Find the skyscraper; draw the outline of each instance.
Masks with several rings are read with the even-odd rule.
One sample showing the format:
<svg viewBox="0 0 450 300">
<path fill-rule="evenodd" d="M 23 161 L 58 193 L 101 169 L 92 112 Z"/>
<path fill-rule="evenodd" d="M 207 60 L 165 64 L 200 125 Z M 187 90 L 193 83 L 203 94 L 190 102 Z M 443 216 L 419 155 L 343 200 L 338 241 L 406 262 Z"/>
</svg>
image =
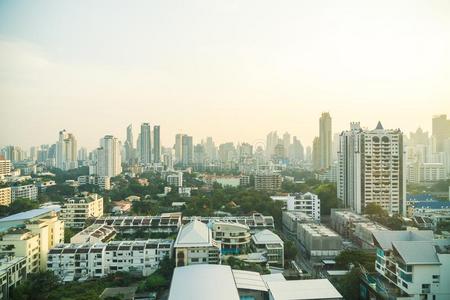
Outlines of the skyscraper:
<svg viewBox="0 0 450 300">
<path fill-rule="evenodd" d="M 338 174 L 338 196 L 346 206 L 358 213 L 362 213 L 366 205 L 370 203 L 378 204 L 389 213 L 405 215 L 406 211 L 406 194 L 405 159 L 403 149 L 403 133 L 399 130 L 385 130 L 380 122 L 374 130 L 362 130 L 359 123 L 352 123 L 349 131 L 342 132 L 340 136 Z"/>
<path fill-rule="evenodd" d="M 182 159 L 181 161 L 184 166 L 188 166 L 192 164 L 193 162 L 193 140 L 192 136 L 184 135 L 182 137 L 182 151 L 181 149 L 182 155 Z"/>
<path fill-rule="evenodd" d="M 65 131 L 67 130 L 63 130 L 59 132 L 59 138 L 56 144 L 56 167 L 64 170 L 68 170 L 73 169 L 78 167 L 77 156 L 77 142 L 74 135 Z"/>
<path fill-rule="evenodd" d="M 332 121 L 331 117 L 329 113 L 322 113 L 319 122 L 319 136 L 320 168 L 326 169 L 330 167 L 332 162 Z"/>
<path fill-rule="evenodd" d="M 320 144 L 319 137 L 315 137 L 312 144 L 312 163 L 313 169 L 315 169 L 316 170 L 320 168 Z"/>
<path fill-rule="evenodd" d="M 275 131 L 268 133 L 266 140 L 266 156 L 269 160 L 271 158 L 274 152 L 275 147 L 279 142 L 279 138 L 276 131 Z"/>
<path fill-rule="evenodd" d="M 135 156 L 134 142 L 132 125 L 131 123 L 127 128 L 126 133 L 126 139 L 124 147 L 125 149 L 125 161 L 130 163 L 130 162 L 134 160 Z"/>
<path fill-rule="evenodd" d="M 153 160 L 155 163 L 159 163 L 161 159 L 161 154 L 160 135 L 160 127 L 159 125 L 155 125 L 153 129 Z"/>
<path fill-rule="evenodd" d="M 175 159 L 176 163 L 180 163 L 182 160 L 182 140 L 183 134 L 176 134 L 175 139 L 174 149 L 175 155 Z"/>
<path fill-rule="evenodd" d="M 150 164 L 152 160 L 151 143 L 151 127 L 149 123 L 142 123 L 141 125 L 140 140 L 140 162 L 144 164 Z"/>
</svg>

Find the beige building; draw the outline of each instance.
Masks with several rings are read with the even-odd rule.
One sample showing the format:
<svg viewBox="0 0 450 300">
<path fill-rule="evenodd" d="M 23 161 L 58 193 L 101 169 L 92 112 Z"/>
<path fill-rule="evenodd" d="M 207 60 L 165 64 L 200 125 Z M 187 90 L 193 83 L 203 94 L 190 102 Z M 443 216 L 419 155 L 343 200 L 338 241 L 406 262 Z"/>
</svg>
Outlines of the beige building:
<svg viewBox="0 0 450 300">
<path fill-rule="evenodd" d="M 11 162 L 10 160 L 6 160 L 0 159 L 0 177 L 7 175 L 11 172 Z"/>
<path fill-rule="evenodd" d="M 97 218 L 103 216 L 103 198 L 97 194 L 89 194 L 91 195 L 73 197 L 69 199 L 63 204 L 61 212 L 61 218 L 65 223 L 67 227 L 76 228 L 83 228 L 87 219 L 92 218 Z"/>
<path fill-rule="evenodd" d="M 5 187 L 7 188 L 0 188 L 0 205 L 5 206 L 9 206 L 11 202 L 11 188 L 9 187 Z"/>
<path fill-rule="evenodd" d="M 49 249 L 64 241 L 64 222 L 58 219 L 57 215 L 55 214 L 48 216 L 29 222 L 25 222 L 25 228 L 12 228 L 3 235 L 0 241 L 0 255 L 3 254 L 10 256 L 22 256 L 27 258 L 27 273 L 34 272 L 41 270 L 46 270 L 47 262 L 47 256 Z"/>
<path fill-rule="evenodd" d="M 282 178 L 280 174 L 272 173 L 262 173 L 255 175 L 255 189 L 258 190 L 275 191 L 280 189 L 281 188 Z"/>
<path fill-rule="evenodd" d="M 250 244 L 251 240 L 250 228 L 246 225 L 232 222 L 221 221 L 213 222 L 212 229 L 212 236 L 214 240 L 221 242 L 222 247 L 221 248 L 222 254 L 235 254 L 246 253 L 249 249 Z"/>
</svg>

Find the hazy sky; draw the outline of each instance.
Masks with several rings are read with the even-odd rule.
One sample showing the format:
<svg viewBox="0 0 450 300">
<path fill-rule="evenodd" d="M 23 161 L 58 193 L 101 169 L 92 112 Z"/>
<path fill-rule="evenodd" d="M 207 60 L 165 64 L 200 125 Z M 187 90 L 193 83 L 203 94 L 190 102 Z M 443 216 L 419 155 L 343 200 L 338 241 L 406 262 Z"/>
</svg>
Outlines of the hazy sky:
<svg viewBox="0 0 450 300">
<path fill-rule="evenodd" d="M 349 121 L 360 121 L 365 126 L 374 127 L 379 118 L 387 128 L 401 128 L 408 133 L 420 126 L 430 131 L 432 114 L 450 113 L 450 1 L 391 1 L 317 1 L 210 0 L 198 1 L 4 1 L 0 0 L 0 145 L 15 144 L 26 146 L 55 142 L 60 129 L 64 128 L 76 135 L 80 145 L 90 148 L 97 146 L 99 137 L 111 133 L 122 139 L 125 135 L 125 128 L 130 122 L 135 125 L 135 138 L 140 122 L 160 123 L 163 145 L 173 145 L 175 132 L 193 134 L 195 143 L 205 136 L 214 136 L 217 142 L 234 141 L 258 142 L 271 130 L 288 131 L 308 146 L 318 131 L 318 119 L 322 111 L 329 111 L 333 119 L 333 132 L 348 128 Z"/>
</svg>

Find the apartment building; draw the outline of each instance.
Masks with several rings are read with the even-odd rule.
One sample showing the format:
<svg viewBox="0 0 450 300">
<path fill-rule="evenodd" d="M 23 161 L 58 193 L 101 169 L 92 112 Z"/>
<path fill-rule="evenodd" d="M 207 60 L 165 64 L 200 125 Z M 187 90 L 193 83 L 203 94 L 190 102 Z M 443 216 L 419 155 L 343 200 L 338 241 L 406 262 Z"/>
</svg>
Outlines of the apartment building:
<svg viewBox="0 0 450 300">
<path fill-rule="evenodd" d="M 0 178 L 1 178 L 6 175 L 10 174 L 11 170 L 11 160 L 8 160 L 0 159 Z"/>
<path fill-rule="evenodd" d="M 23 282 L 26 278 L 26 257 L 7 257 L 0 259 L 0 300 L 10 300 L 11 290 Z"/>
<path fill-rule="evenodd" d="M 73 244 L 61 244 L 51 249 L 48 255 L 48 269 L 53 272 L 64 281 L 71 281 L 79 279 L 98 278 L 120 271 L 129 272 L 137 272 L 143 276 L 147 276 L 154 272 L 158 267 L 161 260 L 165 257 L 171 257 L 173 252 L 173 240 L 143 240 L 141 241 L 116 241 L 108 243 L 93 243 Z"/>
<path fill-rule="evenodd" d="M 210 217 L 190 216 L 186 216 L 182 218 L 182 223 L 185 224 L 192 222 L 194 220 L 198 220 L 206 224 L 213 222 L 225 222 L 242 224 L 248 226 L 252 232 L 258 231 L 264 229 L 274 229 L 274 220 L 273 216 L 266 216 L 259 213 L 253 213 L 252 215 L 246 216 L 237 216 L 215 217 Z"/>
<path fill-rule="evenodd" d="M 268 172 L 270 173 L 259 173 L 255 175 L 255 190 L 274 191 L 279 190 L 281 187 L 282 180 L 282 176 L 276 173 L 272 173 Z"/>
<path fill-rule="evenodd" d="M 254 249 L 257 253 L 262 253 L 266 256 L 268 264 L 272 265 L 284 267 L 284 243 L 278 235 L 269 230 L 265 229 L 256 233 L 252 237 L 252 245 Z"/>
<path fill-rule="evenodd" d="M 446 239 L 440 240 L 433 240 L 433 231 L 379 231 L 373 233 L 375 244 L 377 248 L 377 253 L 375 267 L 377 274 L 373 276 L 366 274 L 363 278 L 363 282 L 367 283 L 368 291 L 367 298 L 375 296 L 384 299 L 401 299 L 420 300 L 424 299 L 431 300 L 442 300 L 450 298 L 450 246 L 450 240 Z"/>
<path fill-rule="evenodd" d="M 212 231 L 212 238 L 217 241 L 221 243 L 221 253 L 226 255 L 227 254 L 239 254 L 244 253 L 249 250 L 251 239 L 250 229 L 248 226 L 241 224 L 232 222 L 216 221 L 218 222 L 213 222 L 211 227 Z"/>
<path fill-rule="evenodd" d="M 20 198 L 24 198 L 32 200 L 36 200 L 38 195 L 38 189 L 34 184 L 30 184 L 28 185 L 16 186 L 12 186 L 11 189 L 11 197 L 12 201 L 16 201 L 15 200 Z"/>
<path fill-rule="evenodd" d="M 291 211 L 297 211 L 302 212 L 312 217 L 315 221 L 320 221 L 320 200 L 317 195 L 309 192 L 305 193 L 297 193 L 285 195 L 281 195 L 271 196 L 271 199 L 275 201 L 280 201 L 284 202 L 286 206 L 286 210 Z"/>
<path fill-rule="evenodd" d="M 74 228 L 83 228 L 87 219 L 101 217 L 103 214 L 103 198 L 97 194 L 89 194 L 84 196 L 77 196 L 67 199 L 63 205 L 61 209 L 61 218 L 65 223 L 67 227 Z"/>
<path fill-rule="evenodd" d="M 330 229 L 324 226 L 319 224 L 309 223 L 299 223 L 297 230 L 297 239 L 302 245 L 306 251 L 308 256 L 313 257 L 334 257 L 340 253 L 343 248 L 342 241 L 341 237 L 336 233 Z"/>
<path fill-rule="evenodd" d="M 0 188 L 0 205 L 3 206 L 9 206 L 11 202 L 12 199 L 11 194 L 12 194 L 11 189 L 10 187 L 6 187 L 4 188 Z"/>
<path fill-rule="evenodd" d="M 211 229 L 205 224 L 197 220 L 193 220 L 193 221 L 181 227 L 174 244 L 175 254 L 176 266 L 183 266 L 195 264 L 220 264 L 221 243 L 213 239 Z"/>
<path fill-rule="evenodd" d="M 181 172 L 177 172 L 174 174 L 167 175 L 166 180 L 169 185 L 177 187 L 182 187 L 183 185 L 183 173 Z"/>
</svg>

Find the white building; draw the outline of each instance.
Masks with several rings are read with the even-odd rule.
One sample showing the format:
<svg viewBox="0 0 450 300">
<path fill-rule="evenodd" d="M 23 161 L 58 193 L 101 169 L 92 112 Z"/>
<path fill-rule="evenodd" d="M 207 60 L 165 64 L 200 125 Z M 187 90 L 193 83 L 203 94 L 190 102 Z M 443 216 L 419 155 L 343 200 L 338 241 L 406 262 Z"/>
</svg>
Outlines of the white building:
<svg viewBox="0 0 450 300">
<path fill-rule="evenodd" d="M 64 281 L 72 281 L 76 279 L 100 278 L 106 275 L 120 271 L 127 272 L 139 272 L 143 276 L 147 276 L 154 272 L 158 267 L 161 260 L 166 256 L 171 257 L 173 249 L 173 241 L 169 240 L 145 240 L 141 241 L 115 241 L 107 244 L 103 243 L 65 244 L 61 244 L 51 249 L 48 255 L 48 269 L 52 271 Z"/>
<path fill-rule="evenodd" d="M 443 163 L 430 163 L 419 162 L 415 163 L 408 164 L 407 171 L 407 179 L 409 183 L 421 183 L 436 182 L 441 180 L 445 180 L 448 178 L 445 166 Z"/>
<path fill-rule="evenodd" d="M 166 180 L 169 185 L 177 187 L 182 187 L 183 185 L 183 174 L 182 172 L 178 172 L 174 174 L 167 175 Z"/>
<path fill-rule="evenodd" d="M 256 251 L 260 253 L 264 253 L 267 257 L 268 262 L 270 265 L 274 265 L 284 267 L 284 243 L 278 235 L 269 230 L 265 229 L 256 233 L 252 237 L 252 242 L 254 247 Z"/>
<path fill-rule="evenodd" d="M 77 179 L 79 185 L 90 184 L 98 186 L 101 190 L 110 190 L 111 188 L 110 177 L 108 176 L 100 176 L 86 175 L 82 175 L 84 176 L 79 176 Z"/>
<path fill-rule="evenodd" d="M 439 300 L 450 299 L 450 255 L 450 240 L 433 240 L 433 231 L 380 231 L 374 233 L 375 244 L 377 247 L 377 254 L 375 268 L 385 287 L 392 291 L 390 287 L 395 287 L 398 292 L 394 295 L 388 295 L 394 299 L 409 299 L 413 300 L 430 299 Z"/>
<path fill-rule="evenodd" d="M 220 260 L 221 244 L 213 239 L 211 229 L 205 224 L 198 220 L 194 220 L 188 224 L 183 225 L 180 229 L 174 244 L 175 254 L 176 266 L 183 266 L 195 264 L 220 264 L 221 258 Z"/>
<path fill-rule="evenodd" d="M 84 196 L 77 196 L 70 198 L 66 200 L 61 208 L 61 218 L 65 223 L 67 227 L 78 228 L 83 228 L 87 219 L 92 218 L 97 218 L 103 216 L 103 198 L 97 194 L 91 194 Z"/>
<path fill-rule="evenodd" d="M 6 257 L 1 259 L 0 260 L 0 300 L 6 300 L 10 299 L 11 290 L 21 284 L 26 278 L 26 257 Z"/>
<path fill-rule="evenodd" d="M 370 203 L 378 204 L 390 214 L 406 215 L 406 167 L 403 146 L 403 133 L 399 130 L 385 130 L 379 122 L 374 130 L 363 130 L 358 123 L 351 123 L 351 130 L 342 132 L 340 136 L 339 156 L 339 172 L 337 190 L 339 198 L 343 201 L 345 206 L 359 213 L 363 212 L 366 205 Z"/>
<path fill-rule="evenodd" d="M 70 240 L 70 243 L 75 244 L 92 243 L 90 244 L 101 243 L 106 243 L 112 240 L 115 236 L 117 232 L 112 226 L 104 224 L 94 224 L 73 235 Z"/>
<path fill-rule="evenodd" d="M 286 210 L 291 211 L 295 211 L 302 212 L 310 216 L 315 220 L 320 221 L 320 200 L 317 195 L 309 192 L 305 193 L 301 193 L 289 194 L 285 196 L 271 196 L 271 199 L 275 201 L 283 201 L 286 205 Z"/>
<path fill-rule="evenodd" d="M 222 254 L 239 254 L 249 249 L 251 239 L 250 228 L 246 225 L 232 222 L 220 221 L 216 221 L 212 223 L 212 238 L 221 243 L 221 248 Z"/>
<path fill-rule="evenodd" d="M 36 200 L 38 195 L 38 189 L 35 185 L 31 184 L 27 185 L 19 186 L 12 186 L 11 189 L 11 197 L 12 201 L 14 201 L 19 198 L 24 198 L 32 200 Z"/>
<path fill-rule="evenodd" d="M 97 149 L 97 175 L 102 176 L 114 177 L 118 175 L 122 172 L 121 161 L 121 144 L 118 139 L 111 135 L 105 135 L 100 141 L 100 148 Z"/>
<path fill-rule="evenodd" d="M 59 138 L 56 144 L 56 167 L 63 170 L 67 170 L 74 169 L 78 167 L 77 154 L 77 142 L 74 135 L 65 131 L 67 130 L 63 130 L 59 132 Z"/>
</svg>

